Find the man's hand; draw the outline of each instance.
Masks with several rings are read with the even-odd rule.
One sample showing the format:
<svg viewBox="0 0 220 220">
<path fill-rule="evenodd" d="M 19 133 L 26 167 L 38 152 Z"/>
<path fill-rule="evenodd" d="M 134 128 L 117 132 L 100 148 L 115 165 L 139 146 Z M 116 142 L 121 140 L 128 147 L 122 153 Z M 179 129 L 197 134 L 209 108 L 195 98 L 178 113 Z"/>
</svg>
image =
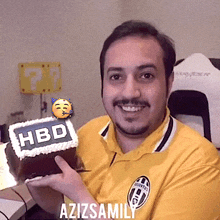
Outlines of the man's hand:
<svg viewBox="0 0 220 220">
<path fill-rule="evenodd" d="M 89 199 L 91 198 L 86 198 L 91 196 L 87 190 L 80 176 L 75 170 L 71 168 L 68 164 L 62 157 L 56 155 L 55 160 L 60 169 L 61 169 L 62 173 L 58 174 L 54 174 L 47 176 L 44 177 L 40 179 L 32 180 L 27 181 L 28 186 L 33 187 L 49 187 L 57 191 L 66 196 L 75 202 L 82 202 L 87 201 L 87 199 L 91 200 Z"/>
<path fill-rule="evenodd" d="M 83 182 L 80 176 L 75 170 L 71 168 L 68 164 L 62 157 L 56 155 L 55 160 L 60 169 L 61 169 L 62 173 L 58 174 L 54 174 L 40 178 L 34 179 L 27 181 L 27 185 L 29 189 L 31 189 L 36 192 L 37 192 L 37 190 L 41 191 L 43 189 L 50 189 L 50 191 L 57 192 L 66 196 L 70 199 L 76 203 L 83 203 L 92 204 L 90 203 L 96 204 L 95 209 L 98 214 L 99 209 L 99 205 L 94 199 L 89 192 Z M 86 214 L 88 217 L 91 213 L 92 215 L 91 210 L 88 210 Z"/>
</svg>

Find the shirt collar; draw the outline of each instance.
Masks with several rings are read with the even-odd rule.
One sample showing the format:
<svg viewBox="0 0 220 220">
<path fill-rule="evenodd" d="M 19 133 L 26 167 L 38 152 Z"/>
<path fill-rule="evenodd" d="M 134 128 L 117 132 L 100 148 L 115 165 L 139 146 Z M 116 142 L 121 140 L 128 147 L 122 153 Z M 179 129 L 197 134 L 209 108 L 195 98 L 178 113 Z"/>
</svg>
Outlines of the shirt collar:
<svg viewBox="0 0 220 220">
<path fill-rule="evenodd" d="M 152 153 L 161 152 L 167 149 L 175 134 L 177 127 L 176 120 L 170 116 L 170 112 L 168 108 L 167 108 L 166 112 L 166 116 L 162 124 L 152 133 L 147 137 L 141 145 L 134 150 L 126 154 L 132 154 L 132 158 L 138 155 L 143 155 L 143 153 Z M 119 146 L 116 139 L 114 126 L 112 121 L 110 120 L 100 131 L 99 133 L 103 139 L 104 139 L 108 146 L 108 150 L 116 152 L 120 154 L 123 154 L 120 147 Z"/>
<path fill-rule="evenodd" d="M 106 141 L 106 140 L 108 136 L 109 126 L 111 121 L 110 121 L 99 131 L 99 135 Z"/>
</svg>

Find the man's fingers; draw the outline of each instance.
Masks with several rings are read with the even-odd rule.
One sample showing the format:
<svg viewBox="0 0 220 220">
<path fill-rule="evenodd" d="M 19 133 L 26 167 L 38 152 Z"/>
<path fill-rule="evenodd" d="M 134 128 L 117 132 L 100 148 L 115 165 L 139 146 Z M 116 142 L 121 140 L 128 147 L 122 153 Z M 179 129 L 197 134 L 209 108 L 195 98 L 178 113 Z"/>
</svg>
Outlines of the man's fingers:
<svg viewBox="0 0 220 220">
<path fill-rule="evenodd" d="M 55 161 L 63 173 L 65 173 L 68 169 L 72 169 L 71 168 L 67 162 L 60 156 L 59 155 L 55 157 Z"/>
<path fill-rule="evenodd" d="M 28 179 L 24 182 L 28 185 L 36 187 L 43 187 L 50 186 L 51 182 L 52 184 L 53 176 L 51 175 L 49 176 L 41 177 L 37 177 L 32 179 Z"/>
<path fill-rule="evenodd" d="M 25 183 L 29 183 L 33 181 L 39 180 L 43 178 L 42 176 L 39 176 L 31 179 L 27 179 L 26 178 Z"/>
<path fill-rule="evenodd" d="M 54 188 L 56 191 L 56 183 L 60 180 L 61 180 L 63 174 L 67 173 L 69 169 L 73 170 L 72 169 L 68 164 L 62 157 L 58 156 L 56 156 L 55 159 L 55 161 L 61 170 L 63 172 L 59 174 L 54 174 L 42 177 L 32 178 L 34 179 L 26 180 L 25 182 L 28 186 L 39 187 L 44 187 L 48 186 Z"/>
</svg>

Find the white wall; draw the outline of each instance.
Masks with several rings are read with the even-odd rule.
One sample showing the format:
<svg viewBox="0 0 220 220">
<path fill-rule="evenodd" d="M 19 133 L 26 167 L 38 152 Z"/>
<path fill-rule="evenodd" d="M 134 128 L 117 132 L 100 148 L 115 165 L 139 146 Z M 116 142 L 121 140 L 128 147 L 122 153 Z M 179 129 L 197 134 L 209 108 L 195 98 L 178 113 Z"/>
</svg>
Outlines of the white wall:
<svg viewBox="0 0 220 220">
<path fill-rule="evenodd" d="M 153 24 L 170 37 L 174 39 L 176 45 L 177 55 L 178 59 L 184 58 L 194 53 L 203 53 L 206 57 L 219 58 L 220 56 L 220 45 L 219 41 L 220 37 L 220 0 L 123 0 L 122 17 L 123 21 L 131 19 L 139 19 L 151 22 Z"/>
<path fill-rule="evenodd" d="M 176 44 L 178 58 L 182 58 L 196 52 L 200 52 L 209 57 L 220 57 L 220 25 L 219 0 L 115 0 L 6 0 L 1 1 L 2 39 L 0 85 L 0 124 L 6 123 L 11 112 L 24 111 L 25 120 L 35 119 L 40 117 L 40 100 L 38 95 L 28 95 L 20 94 L 19 90 L 18 63 L 23 62 L 46 61 L 61 61 L 62 69 L 63 88 L 61 92 L 48 95 L 43 97 L 49 104 L 47 113 L 44 113 L 43 117 L 51 116 L 51 97 L 58 98 L 70 98 L 73 103 L 75 110 L 75 116 L 72 120 L 76 128 L 78 128 L 90 119 L 105 113 L 102 105 L 100 93 L 99 56 L 102 45 L 105 39 L 110 33 L 114 27 L 123 21 L 131 19 L 140 19 L 152 22 L 156 26 L 175 40 Z"/>
<path fill-rule="evenodd" d="M 51 116 L 51 97 L 71 99 L 74 106 L 75 116 L 72 120 L 76 129 L 92 118 L 105 113 L 102 105 L 100 91 L 99 56 L 100 51 L 105 38 L 120 21 L 120 10 L 118 5 L 118 1 L 98 0 L 87 0 L 83 1 L 69 0 L 6 0 L 2 2 L 1 14 L 2 22 L 2 40 L 3 56 L 1 57 L 0 94 L 1 103 L 0 108 L 0 125 L 8 121 L 8 117 L 12 112 L 23 111 L 26 120 L 40 118 L 40 100 L 39 95 L 25 95 L 19 93 L 18 63 L 22 62 L 47 61 L 57 61 L 61 62 L 63 87 L 61 92 L 48 95 L 44 95 L 43 99 L 48 101 L 48 112 L 43 114 L 43 117 Z"/>
</svg>

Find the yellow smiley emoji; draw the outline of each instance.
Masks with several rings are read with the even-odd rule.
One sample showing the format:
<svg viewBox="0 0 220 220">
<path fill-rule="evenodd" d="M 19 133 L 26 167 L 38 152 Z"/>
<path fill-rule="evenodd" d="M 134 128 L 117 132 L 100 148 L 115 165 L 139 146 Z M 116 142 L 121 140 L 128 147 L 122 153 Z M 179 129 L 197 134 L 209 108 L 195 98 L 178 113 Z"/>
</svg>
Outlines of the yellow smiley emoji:
<svg viewBox="0 0 220 220">
<path fill-rule="evenodd" d="M 53 105 L 52 106 L 52 111 L 53 115 L 57 118 L 62 118 L 62 119 L 66 118 L 71 117 L 71 116 L 73 113 L 73 109 L 72 105 L 68 100 L 64 99 L 57 99 L 57 100 L 53 102 L 53 100 L 54 100 L 56 99 L 52 99 Z"/>
</svg>

